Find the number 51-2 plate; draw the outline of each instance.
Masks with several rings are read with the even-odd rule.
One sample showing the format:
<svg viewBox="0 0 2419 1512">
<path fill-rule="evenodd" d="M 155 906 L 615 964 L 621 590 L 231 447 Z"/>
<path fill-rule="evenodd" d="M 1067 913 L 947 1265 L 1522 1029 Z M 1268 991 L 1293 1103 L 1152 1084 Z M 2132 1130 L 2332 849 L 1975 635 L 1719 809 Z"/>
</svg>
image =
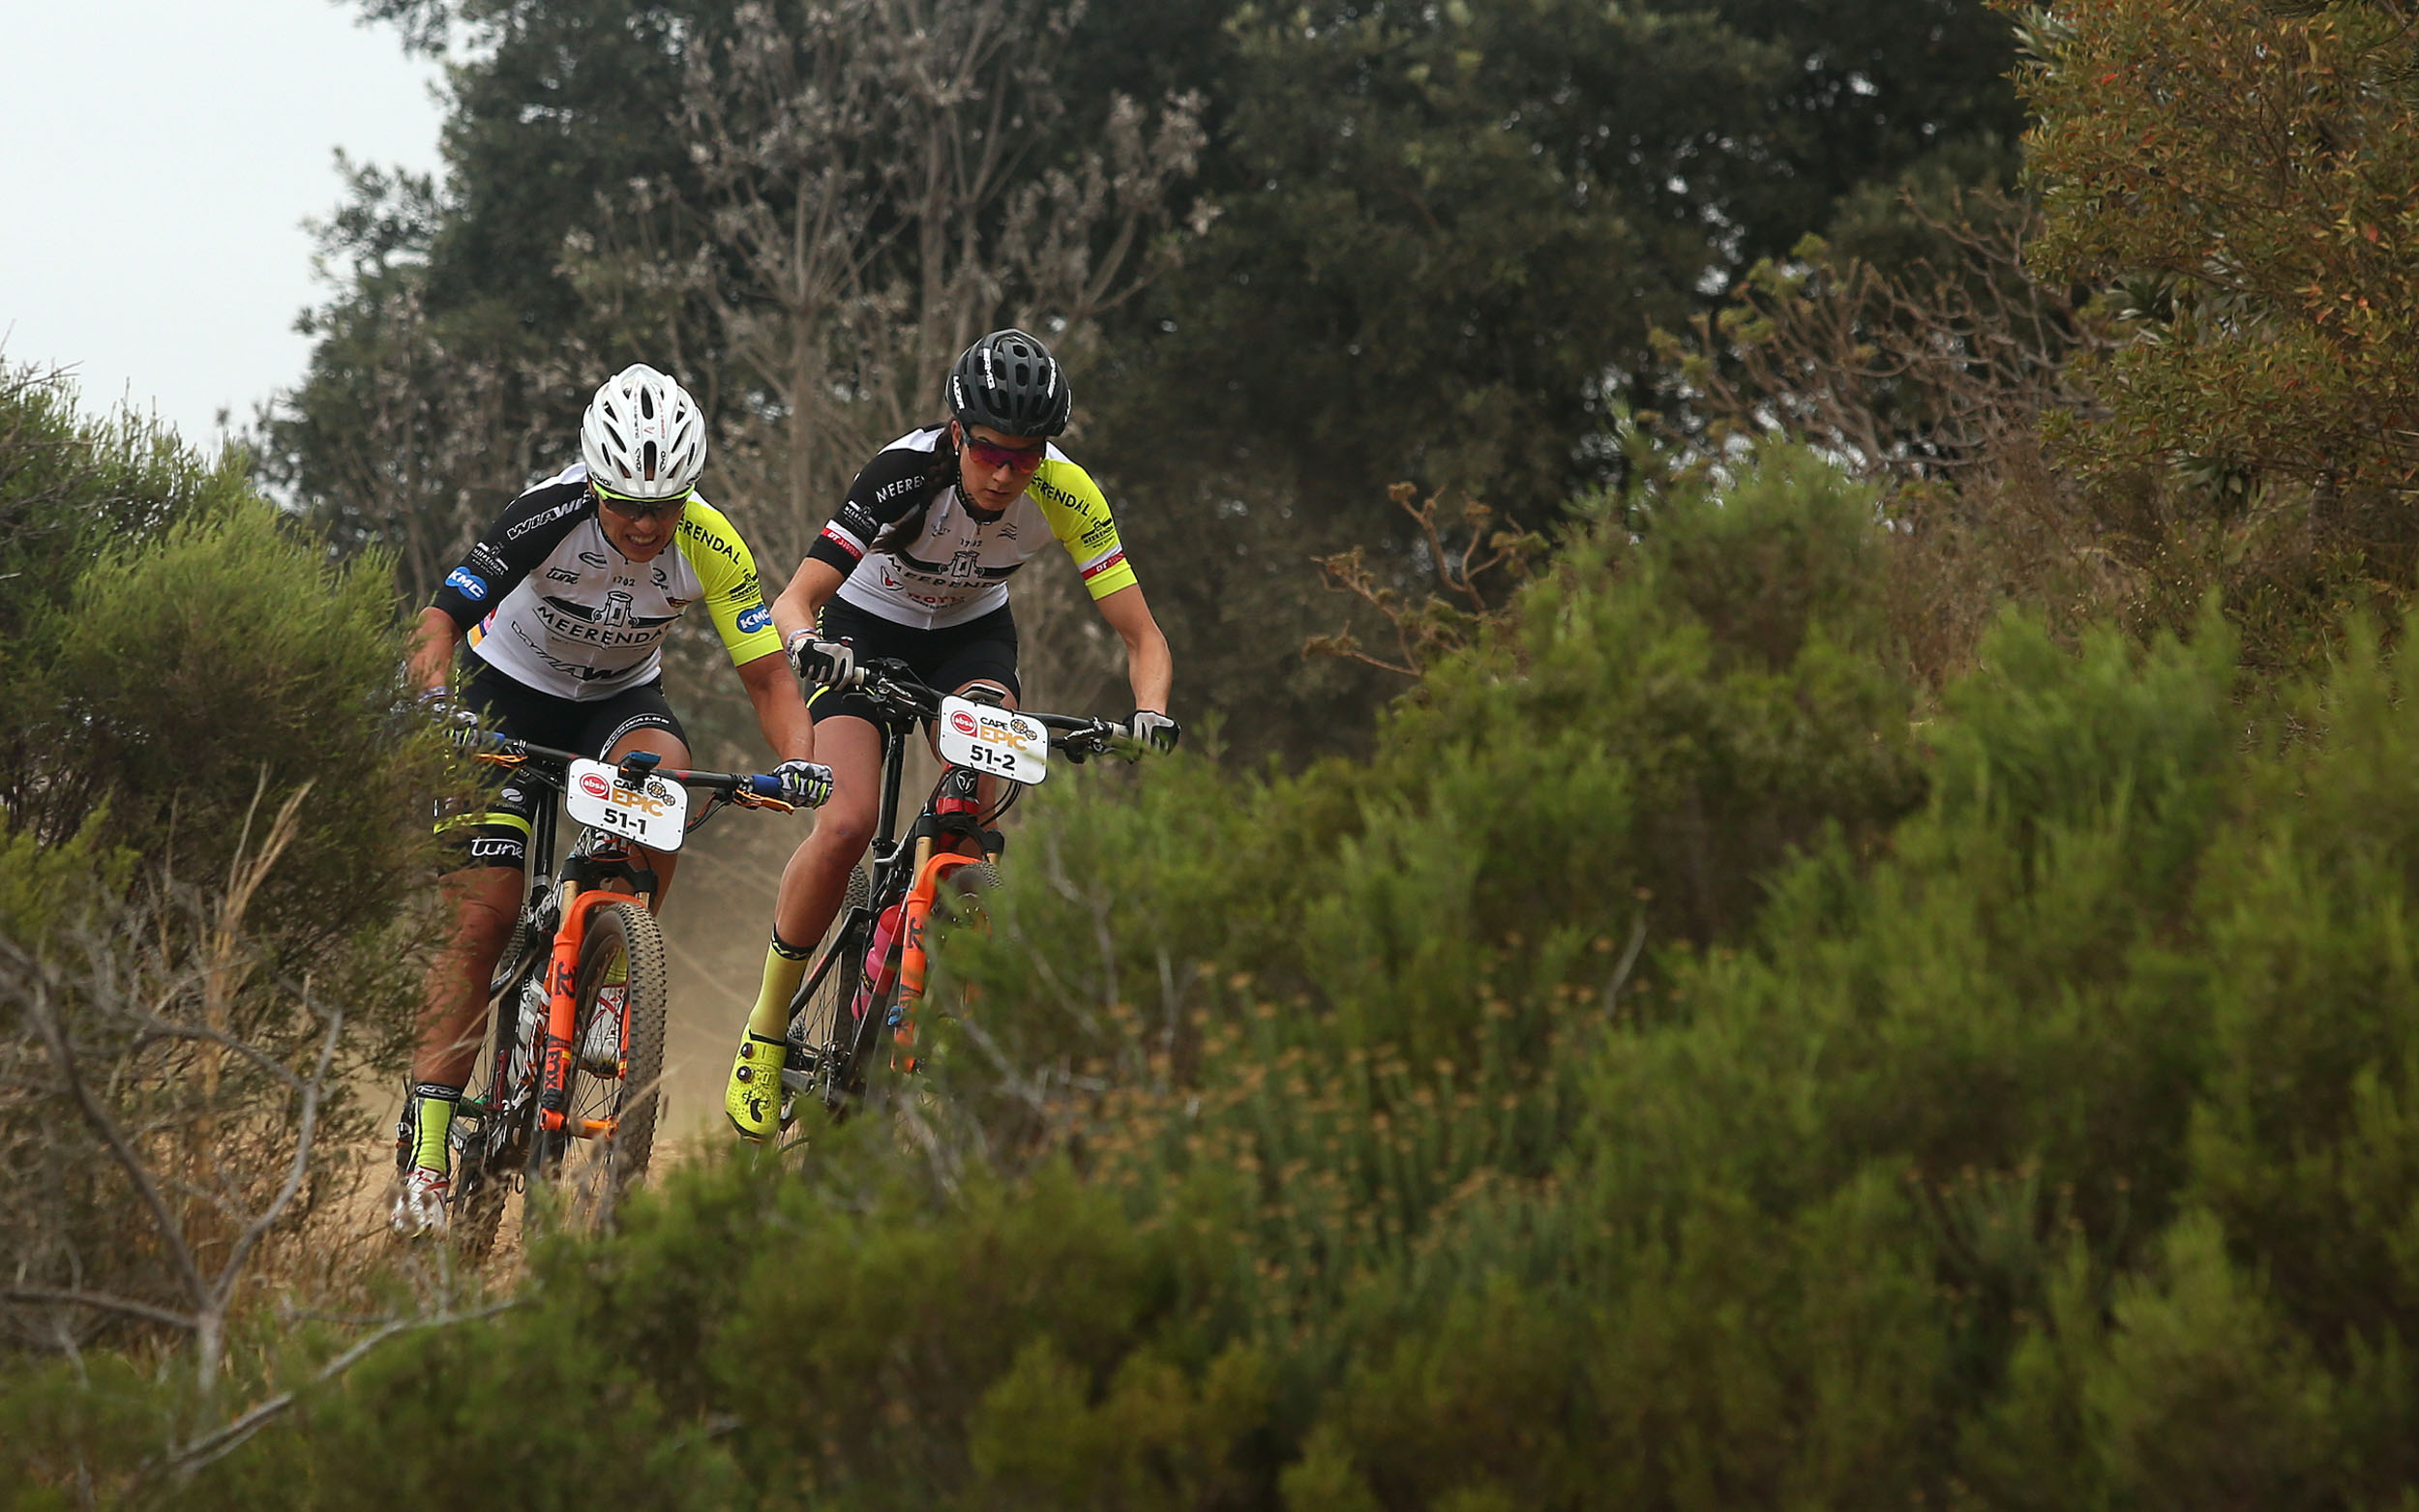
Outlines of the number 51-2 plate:
<svg viewBox="0 0 2419 1512">
<path fill-rule="evenodd" d="M 677 851 L 685 836 L 686 788 L 660 777 L 647 777 L 642 788 L 625 787 L 616 779 L 616 767 L 593 761 L 576 760 L 570 764 L 565 803 L 572 819 L 626 838 L 657 851 Z"/>
<path fill-rule="evenodd" d="M 942 759 L 1025 785 L 1040 784 L 1047 775 L 1048 734 L 1041 725 L 1014 711 L 951 697 L 941 700 L 938 742 Z"/>
</svg>

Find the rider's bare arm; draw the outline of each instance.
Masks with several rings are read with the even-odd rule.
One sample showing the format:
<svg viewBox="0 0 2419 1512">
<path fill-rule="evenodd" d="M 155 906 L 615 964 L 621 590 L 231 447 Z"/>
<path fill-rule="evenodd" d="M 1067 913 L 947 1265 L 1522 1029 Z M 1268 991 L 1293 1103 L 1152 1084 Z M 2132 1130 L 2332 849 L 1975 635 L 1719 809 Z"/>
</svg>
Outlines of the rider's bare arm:
<svg viewBox="0 0 2419 1512">
<path fill-rule="evenodd" d="M 798 683 L 785 657 L 777 652 L 743 663 L 736 668 L 753 704 L 760 726 L 777 760 L 812 760 L 815 756 L 812 726 Z"/>
<path fill-rule="evenodd" d="M 1168 643 L 1150 612 L 1138 584 L 1129 584 L 1095 601 L 1098 610 L 1122 640 L 1127 656 L 1129 681 L 1137 709 L 1166 713 L 1172 689 L 1172 658 Z"/>
<path fill-rule="evenodd" d="M 462 633 L 452 616 L 443 609 L 432 607 L 422 611 L 415 627 L 408 661 L 408 674 L 411 688 L 416 692 L 438 690 L 447 686 Z"/>
<path fill-rule="evenodd" d="M 803 558 L 795 574 L 771 607 L 775 623 L 784 645 L 800 630 L 814 630 L 820 609 L 835 595 L 847 576 L 842 569 L 817 555 Z"/>
</svg>

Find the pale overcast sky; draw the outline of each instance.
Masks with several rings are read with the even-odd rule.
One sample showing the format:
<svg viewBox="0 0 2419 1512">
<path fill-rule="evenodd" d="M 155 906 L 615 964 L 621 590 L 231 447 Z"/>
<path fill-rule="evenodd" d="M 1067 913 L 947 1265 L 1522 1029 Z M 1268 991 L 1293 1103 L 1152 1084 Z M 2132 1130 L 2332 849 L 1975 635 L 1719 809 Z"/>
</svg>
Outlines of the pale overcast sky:
<svg viewBox="0 0 2419 1512">
<path fill-rule="evenodd" d="M 292 329 L 298 311 L 326 297 L 313 274 L 305 217 L 327 217 L 342 194 L 332 154 L 433 171 L 442 111 L 430 93 L 441 70 L 404 55 L 391 29 L 357 26 L 351 5 L 311 0 L 19 0 L 6 6 L 8 64 L 0 100 L 0 199 L 12 223 L 0 242 L 0 356 L 10 367 L 75 365 L 87 409 L 104 410 L 125 397 L 213 450 L 220 408 L 246 424 L 254 404 L 300 380 L 310 348 Z"/>
</svg>

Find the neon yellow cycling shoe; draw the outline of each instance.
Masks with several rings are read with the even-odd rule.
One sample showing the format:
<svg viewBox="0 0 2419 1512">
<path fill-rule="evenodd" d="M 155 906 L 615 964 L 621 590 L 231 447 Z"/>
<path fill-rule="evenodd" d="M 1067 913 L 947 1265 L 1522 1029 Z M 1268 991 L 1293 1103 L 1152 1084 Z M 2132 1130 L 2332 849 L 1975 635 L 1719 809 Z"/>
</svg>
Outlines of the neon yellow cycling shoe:
<svg viewBox="0 0 2419 1512">
<path fill-rule="evenodd" d="M 766 1142 L 778 1133 L 782 1096 L 781 1075 L 787 1051 L 782 1040 L 763 1038 L 751 1031 L 744 1035 L 726 1092 L 725 1112 L 741 1139 L 753 1143 Z"/>
</svg>

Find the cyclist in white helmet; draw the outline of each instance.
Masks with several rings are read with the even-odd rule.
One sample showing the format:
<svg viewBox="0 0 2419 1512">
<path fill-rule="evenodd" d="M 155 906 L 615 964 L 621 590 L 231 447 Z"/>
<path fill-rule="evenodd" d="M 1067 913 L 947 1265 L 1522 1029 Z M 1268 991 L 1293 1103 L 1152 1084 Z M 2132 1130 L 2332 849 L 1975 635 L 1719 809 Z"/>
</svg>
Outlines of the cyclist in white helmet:
<svg viewBox="0 0 2419 1512">
<path fill-rule="evenodd" d="M 654 751 L 670 768 L 691 764 L 684 731 L 660 689 L 660 646 L 686 605 L 702 601 L 747 691 L 793 802 L 820 803 L 829 794 L 829 771 L 811 762 L 812 726 L 761 589 L 751 550 L 726 517 L 695 492 L 707 452 L 705 417 L 675 379 L 636 364 L 598 387 L 581 430 L 581 460 L 515 498 L 450 574 L 420 617 L 409 667 L 433 715 L 458 729 L 487 721 L 515 737 L 612 761 L 633 751 Z M 443 1230 L 450 1174 L 448 1137 L 453 1110 L 475 1061 L 489 979 L 517 914 L 536 790 L 507 777 L 484 813 L 460 816 L 443 826 L 454 857 L 441 885 L 452 913 L 452 938 L 430 972 L 410 1091 L 398 1133 L 399 1188 L 392 1222 L 404 1234 Z M 677 856 L 649 853 L 661 888 L 669 889 Z"/>
</svg>

